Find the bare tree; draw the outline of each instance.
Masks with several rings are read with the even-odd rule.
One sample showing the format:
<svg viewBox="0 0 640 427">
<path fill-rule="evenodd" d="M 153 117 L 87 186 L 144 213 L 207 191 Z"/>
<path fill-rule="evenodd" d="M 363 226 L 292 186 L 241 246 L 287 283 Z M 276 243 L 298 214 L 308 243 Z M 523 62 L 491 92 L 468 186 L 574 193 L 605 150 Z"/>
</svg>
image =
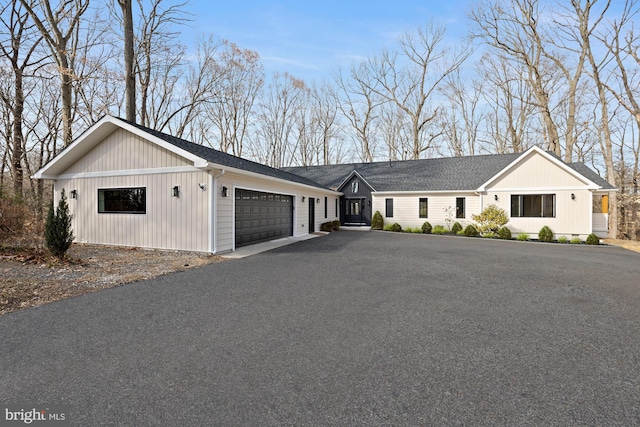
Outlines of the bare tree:
<svg viewBox="0 0 640 427">
<path fill-rule="evenodd" d="M 59 3 L 57 9 L 52 9 L 50 0 L 44 0 L 34 3 L 30 0 L 20 0 L 39 30 L 47 44 L 56 62 L 60 79 L 60 86 L 62 102 L 63 139 L 65 145 L 69 145 L 73 141 L 72 128 L 73 124 L 72 115 L 72 95 L 74 76 L 75 52 L 70 46 L 70 41 L 75 35 L 81 23 L 81 18 L 88 8 L 89 0 L 69 0 Z"/>
<path fill-rule="evenodd" d="M 24 176 L 23 169 L 25 142 L 23 136 L 23 122 L 25 98 L 24 80 L 27 69 L 43 61 L 43 58 L 33 57 L 42 39 L 42 35 L 34 34 L 32 25 L 29 21 L 28 13 L 21 6 L 21 2 L 13 0 L 0 10 L 0 21 L 10 39 L 0 41 L 0 52 L 2 56 L 10 65 L 12 74 L 11 79 L 13 83 L 13 94 L 1 90 L 0 97 L 11 117 L 9 123 L 12 135 L 7 139 L 7 148 L 11 145 L 12 149 L 5 152 L 11 159 L 11 169 L 13 180 L 13 193 L 22 199 L 23 193 Z"/>
<path fill-rule="evenodd" d="M 445 79 L 458 68 L 471 54 L 467 48 L 456 53 L 444 44 L 445 28 L 432 23 L 414 32 L 406 33 L 400 40 L 400 53 L 385 51 L 379 57 L 370 59 L 367 63 L 367 70 L 375 84 L 370 87 L 386 101 L 394 104 L 406 115 L 411 127 L 412 143 L 411 158 L 417 159 L 430 148 L 437 135 L 428 131 L 435 122 L 439 112 L 438 108 L 431 105 L 434 95 Z"/>
</svg>

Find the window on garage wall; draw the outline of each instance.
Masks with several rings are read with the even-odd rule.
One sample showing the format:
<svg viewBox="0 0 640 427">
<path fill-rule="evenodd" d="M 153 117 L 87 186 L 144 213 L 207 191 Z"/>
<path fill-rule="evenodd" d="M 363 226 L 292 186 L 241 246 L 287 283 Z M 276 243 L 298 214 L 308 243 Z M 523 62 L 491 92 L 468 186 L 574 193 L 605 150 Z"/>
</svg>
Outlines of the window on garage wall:
<svg viewBox="0 0 640 427">
<path fill-rule="evenodd" d="M 419 201 L 419 218 L 428 218 L 428 198 L 420 198 Z"/>
<path fill-rule="evenodd" d="M 111 213 L 134 214 L 146 214 L 146 188 L 142 187 L 136 188 L 122 188 L 98 189 L 98 213 Z"/>
</svg>

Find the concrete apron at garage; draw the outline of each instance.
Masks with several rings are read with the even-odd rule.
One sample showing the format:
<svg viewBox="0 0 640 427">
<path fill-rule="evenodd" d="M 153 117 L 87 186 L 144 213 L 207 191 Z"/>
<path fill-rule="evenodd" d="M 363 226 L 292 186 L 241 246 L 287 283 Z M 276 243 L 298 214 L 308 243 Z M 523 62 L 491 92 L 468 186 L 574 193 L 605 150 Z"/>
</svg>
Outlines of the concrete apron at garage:
<svg viewBox="0 0 640 427">
<path fill-rule="evenodd" d="M 298 242 L 321 236 L 328 234 L 327 232 L 318 232 L 300 236 L 292 236 L 249 245 L 238 248 L 235 251 L 221 254 L 222 257 L 232 259 L 238 259 L 253 255 Z"/>
</svg>

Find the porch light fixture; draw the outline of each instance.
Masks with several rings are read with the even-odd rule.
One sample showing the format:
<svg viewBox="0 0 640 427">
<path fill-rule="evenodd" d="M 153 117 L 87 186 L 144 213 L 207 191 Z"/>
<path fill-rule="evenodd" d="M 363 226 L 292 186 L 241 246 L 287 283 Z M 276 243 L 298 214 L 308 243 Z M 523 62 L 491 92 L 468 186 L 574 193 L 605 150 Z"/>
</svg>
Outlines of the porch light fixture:
<svg viewBox="0 0 640 427">
<path fill-rule="evenodd" d="M 205 183 L 199 183 L 198 185 L 200 189 L 204 191 L 205 189 L 206 191 L 206 187 Z"/>
<path fill-rule="evenodd" d="M 305 196 L 302 196 L 302 201 L 304 204 L 305 200 Z"/>
<path fill-rule="evenodd" d="M 497 201 L 499 200 L 499 197 L 496 193 L 494 196 L 494 200 Z"/>
<path fill-rule="evenodd" d="M 228 188 L 226 186 L 222 186 L 222 193 L 221 191 L 222 197 L 228 197 Z"/>
<path fill-rule="evenodd" d="M 70 191 L 70 198 L 73 199 L 77 199 L 77 191 L 78 190 L 74 189 Z"/>
<path fill-rule="evenodd" d="M 172 189 L 172 196 L 175 197 L 179 197 L 179 195 L 180 191 L 179 186 L 174 186 Z"/>
<path fill-rule="evenodd" d="M 576 199 L 575 193 L 571 193 L 571 199 L 574 200 Z"/>
<path fill-rule="evenodd" d="M 320 199 L 318 198 L 316 199 L 316 203 L 320 204 L 318 203 L 320 203 Z"/>
</svg>

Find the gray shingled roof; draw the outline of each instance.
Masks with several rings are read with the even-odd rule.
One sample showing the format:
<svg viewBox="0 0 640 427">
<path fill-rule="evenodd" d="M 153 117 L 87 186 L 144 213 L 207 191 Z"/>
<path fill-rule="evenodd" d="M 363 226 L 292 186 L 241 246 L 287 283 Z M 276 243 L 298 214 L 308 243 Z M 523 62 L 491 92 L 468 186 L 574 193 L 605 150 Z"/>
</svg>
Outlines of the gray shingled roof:
<svg viewBox="0 0 640 427">
<path fill-rule="evenodd" d="M 329 188 L 306 177 L 288 172 L 284 170 L 274 168 L 222 152 L 209 147 L 187 141 L 146 127 L 126 120 L 118 117 L 117 119 L 136 127 L 175 146 L 206 160 L 212 163 L 237 169 L 260 174 L 284 180 L 307 185 L 324 189 Z"/>
<path fill-rule="evenodd" d="M 336 165 L 283 168 L 288 171 L 305 177 L 330 188 L 338 188 L 351 173 L 355 170 L 377 191 L 474 191 L 501 171 L 519 157 L 522 153 L 506 154 L 484 155 L 449 158 L 440 158 L 389 162 L 357 163 Z M 606 189 L 614 189 L 611 185 L 582 163 L 571 163 L 570 167 L 590 180 Z"/>
</svg>

